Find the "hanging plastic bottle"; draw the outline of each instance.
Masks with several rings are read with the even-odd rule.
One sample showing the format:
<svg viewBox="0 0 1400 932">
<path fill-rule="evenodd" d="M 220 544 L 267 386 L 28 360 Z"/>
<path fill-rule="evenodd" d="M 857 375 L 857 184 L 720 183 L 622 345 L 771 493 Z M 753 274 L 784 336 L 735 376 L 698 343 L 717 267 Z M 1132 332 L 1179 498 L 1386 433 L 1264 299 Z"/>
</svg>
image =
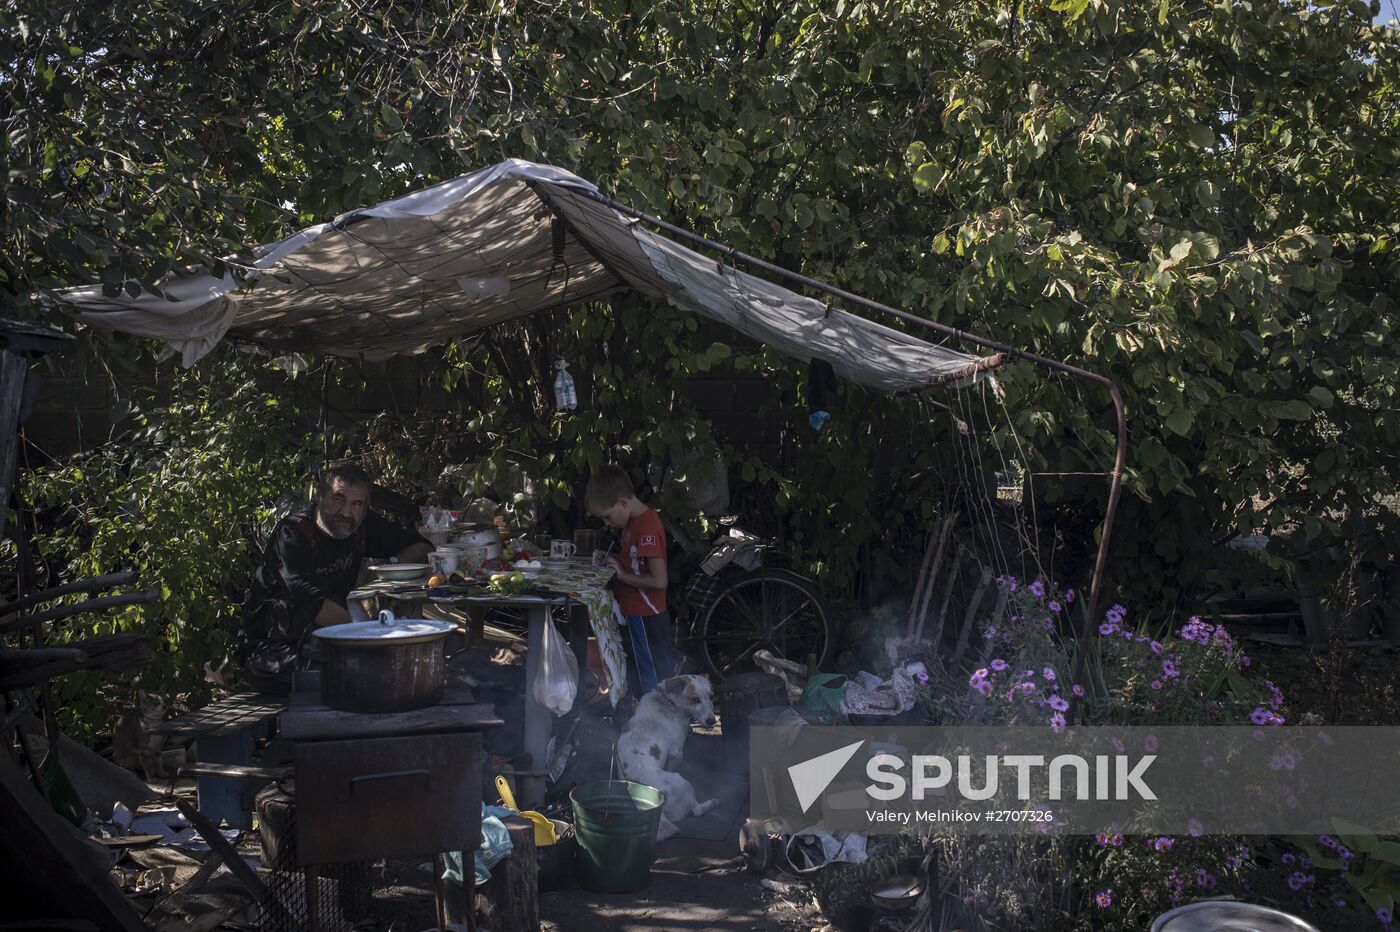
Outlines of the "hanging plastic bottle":
<svg viewBox="0 0 1400 932">
<path fill-rule="evenodd" d="M 554 387 L 556 398 L 556 410 L 574 410 L 577 406 L 577 394 L 574 380 L 567 370 L 568 364 L 563 358 L 555 360 L 555 364 L 558 374 L 554 382 Z"/>
</svg>

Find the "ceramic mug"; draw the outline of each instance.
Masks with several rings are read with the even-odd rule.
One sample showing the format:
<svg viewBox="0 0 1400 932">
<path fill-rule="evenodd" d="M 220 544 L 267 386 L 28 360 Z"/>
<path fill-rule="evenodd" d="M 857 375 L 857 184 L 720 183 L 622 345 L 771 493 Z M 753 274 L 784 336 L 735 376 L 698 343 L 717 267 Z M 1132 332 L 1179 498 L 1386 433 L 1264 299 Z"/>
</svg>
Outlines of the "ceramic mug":
<svg viewBox="0 0 1400 932">
<path fill-rule="evenodd" d="M 483 564 L 487 561 L 488 548 L 481 546 L 469 546 L 461 550 L 464 571 L 466 575 L 475 576 L 481 572 Z"/>
<path fill-rule="evenodd" d="M 590 553 L 602 546 L 602 535 L 598 530 L 590 529 L 576 529 L 573 535 L 573 541 L 577 553 Z"/>
<path fill-rule="evenodd" d="M 458 570 L 461 555 L 460 551 L 453 549 L 439 549 L 429 553 L 428 558 L 433 574 L 450 575 Z"/>
<path fill-rule="evenodd" d="M 575 545 L 571 541 L 555 539 L 551 542 L 550 549 L 550 556 L 554 559 L 567 559 L 572 557 L 576 551 Z"/>
</svg>

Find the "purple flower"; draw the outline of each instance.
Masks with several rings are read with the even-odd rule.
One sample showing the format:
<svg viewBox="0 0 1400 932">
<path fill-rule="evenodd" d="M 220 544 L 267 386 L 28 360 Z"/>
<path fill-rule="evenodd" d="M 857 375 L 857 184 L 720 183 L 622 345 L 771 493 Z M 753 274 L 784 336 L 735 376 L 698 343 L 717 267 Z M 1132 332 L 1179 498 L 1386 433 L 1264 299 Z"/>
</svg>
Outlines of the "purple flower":
<svg viewBox="0 0 1400 932">
<path fill-rule="evenodd" d="M 1313 875 L 1304 873 L 1300 871 L 1294 871 L 1289 877 L 1287 882 L 1290 889 L 1296 892 L 1312 884 L 1315 879 Z"/>
<path fill-rule="evenodd" d="M 1155 851 L 1165 851 L 1169 850 L 1173 847 L 1174 843 L 1173 839 L 1164 836 L 1161 836 L 1150 842 Z"/>
<path fill-rule="evenodd" d="M 1318 841 L 1319 845 L 1325 848 L 1333 850 L 1337 847 L 1337 842 L 1329 835 L 1323 834 L 1318 836 Z"/>
<path fill-rule="evenodd" d="M 1282 864 L 1291 865 L 1296 863 L 1296 856 L 1290 852 L 1282 855 L 1281 860 Z"/>
<path fill-rule="evenodd" d="M 992 692 L 992 686 L 987 680 L 979 680 L 973 684 L 973 688 L 984 697 L 990 696 Z"/>
<path fill-rule="evenodd" d="M 1095 903 L 1098 908 L 1105 909 L 1111 907 L 1113 900 L 1113 893 L 1112 889 L 1105 889 L 1096 893 L 1095 898 Z"/>
<path fill-rule="evenodd" d="M 1149 753 L 1155 753 L 1158 747 L 1158 740 L 1154 734 L 1148 734 L 1144 740 L 1144 748 Z"/>
<path fill-rule="evenodd" d="M 1101 624 L 1098 629 L 1101 636 L 1109 636 L 1119 631 L 1118 625 L 1113 622 L 1106 622 Z"/>
<path fill-rule="evenodd" d="M 1120 623 L 1126 615 L 1126 608 L 1120 604 L 1114 604 L 1106 613 L 1106 617 L 1109 622 L 1116 624 Z"/>
<path fill-rule="evenodd" d="M 927 673 L 921 672 L 916 672 L 914 676 L 917 681 L 922 684 L 927 684 L 929 681 L 929 677 Z"/>
<path fill-rule="evenodd" d="M 1048 666 L 1043 669 L 1042 674 L 1044 679 L 1050 682 L 1055 682 L 1057 678 L 1056 674 L 1053 668 Z"/>
<path fill-rule="evenodd" d="M 1282 717 L 1271 711 L 1261 708 L 1256 708 L 1250 713 L 1250 721 L 1256 725 L 1281 725 L 1285 721 Z"/>
<path fill-rule="evenodd" d="M 1051 600 L 1048 604 L 1049 610 L 1053 613 L 1058 613 L 1061 611 L 1062 607 L 1061 603 L 1055 600 Z"/>
<path fill-rule="evenodd" d="M 1065 590 L 1064 596 L 1066 603 L 1072 603 L 1075 598 L 1075 590 L 1071 589 Z"/>
<path fill-rule="evenodd" d="M 1044 597 L 1046 593 L 1046 589 L 1044 583 L 1040 580 L 1036 580 L 1029 587 L 1030 591 L 1037 597 Z"/>
<path fill-rule="evenodd" d="M 1078 684 L 1072 684 L 1071 691 L 1075 697 L 1082 697 L 1084 694 L 1084 689 L 1082 685 Z"/>
<path fill-rule="evenodd" d="M 1173 679 L 1179 676 L 1179 672 L 1175 660 L 1169 657 L 1164 660 L 1161 665 L 1161 674 L 1164 679 Z"/>
<path fill-rule="evenodd" d="M 1291 770 L 1295 768 L 1296 764 L 1296 759 L 1291 752 L 1285 751 L 1272 756 L 1269 765 L 1270 769 L 1275 770 Z"/>
<path fill-rule="evenodd" d="M 1037 685 L 1032 682 L 1024 682 L 1019 685 L 1020 690 L 1027 695 L 1035 691 Z"/>
<path fill-rule="evenodd" d="M 1063 732 L 1067 724 L 1063 713 L 1056 711 L 1050 717 L 1049 722 L 1054 732 Z"/>
<path fill-rule="evenodd" d="M 1161 690 L 1163 686 L 1162 682 L 1159 680 L 1154 680 L 1149 684 L 1153 690 Z"/>
<path fill-rule="evenodd" d="M 1206 769 L 1211 769 L 1215 767 L 1216 763 L 1214 756 L 1207 753 L 1202 759 L 1202 766 Z"/>
<path fill-rule="evenodd" d="M 1110 740 L 1112 745 L 1117 753 L 1121 754 L 1125 752 L 1125 747 L 1121 741 L 1115 736 L 1110 738 Z"/>
<path fill-rule="evenodd" d="M 1187 834 L 1191 837 L 1199 837 L 1203 832 L 1203 824 L 1195 818 L 1188 819 L 1188 827 Z"/>
<path fill-rule="evenodd" d="M 1206 890 L 1214 889 L 1216 885 L 1216 878 L 1202 867 L 1196 871 L 1196 884 Z"/>
<path fill-rule="evenodd" d="M 1276 711 L 1281 708 L 1284 702 L 1284 698 L 1280 690 L 1269 680 L 1265 680 L 1264 685 L 1270 694 L 1269 704 L 1270 708 Z"/>
<path fill-rule="evenodd" d="M 990 666 L 991 670 L 999 672 L 1006 670 L 1008 666 L 1007 662 L 1004 659 L 996 658 L 991 661 Z"/>
<path fill-rule="evenodd" d="M 1153 654 L 1160 654 L 1162 651 L 1162 646 L 1157 640 L 1150 640 L 1150 648 Z"/>
<path fill-rule="evenodd" d="M 1050 708 L 1056 712 L 1064 712 L 1068 710 L 1069 706 L 1068 702 L 1057 695 L 1052 695 L 1047 701 Z"/>
<path fill-rule="evenodd" d="M 1376 919 L 1383 924 L 1390 924 L 1393 920 L 1393 913 L 1390 908 L 1380 907 L 1375 910 Z"/>
</svg>

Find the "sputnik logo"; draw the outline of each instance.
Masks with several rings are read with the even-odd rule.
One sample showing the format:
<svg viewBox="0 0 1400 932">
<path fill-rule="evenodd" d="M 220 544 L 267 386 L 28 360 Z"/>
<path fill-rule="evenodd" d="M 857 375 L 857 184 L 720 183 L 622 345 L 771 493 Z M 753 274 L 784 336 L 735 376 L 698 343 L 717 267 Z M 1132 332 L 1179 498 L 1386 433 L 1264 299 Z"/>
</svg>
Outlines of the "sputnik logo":
<svg viewBox="0 0 1400 932">
<path fill-rule="evenodd" d="M 790 766 L 788 771 L 800 805 L 804 814 L 829 786 L 841 770 L 865 742 L 864 739 L 841 748 Z"/>
</svg>

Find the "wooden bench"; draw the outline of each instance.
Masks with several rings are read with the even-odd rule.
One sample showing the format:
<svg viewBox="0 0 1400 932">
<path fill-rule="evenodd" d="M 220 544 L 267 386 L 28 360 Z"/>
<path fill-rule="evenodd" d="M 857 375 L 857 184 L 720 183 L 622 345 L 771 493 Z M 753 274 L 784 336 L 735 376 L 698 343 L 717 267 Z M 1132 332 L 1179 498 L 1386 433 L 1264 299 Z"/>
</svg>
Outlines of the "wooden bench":
<svg viewBox="0 0 1400 932">
<path fill-rule="evenodd" d="M 257 738 L 270 736 L 275 718 L 288 707 L 284 699 L 249 692 L 231 695 L 200 709 L 163 723 L 152 730 L 155 735 L 192 740 L 196 759 L 202 763 L 234 765 L 240 767 L 251 765 L 254 743 Z M 245 779 L 217 773 L 217 768 L 208 768 L 208 772 L 195 771 L 199 809 L 213 820 L 221 819 L 234 828 L 251 829 L 255 795 L 261 787 Z"/>
</svg>

